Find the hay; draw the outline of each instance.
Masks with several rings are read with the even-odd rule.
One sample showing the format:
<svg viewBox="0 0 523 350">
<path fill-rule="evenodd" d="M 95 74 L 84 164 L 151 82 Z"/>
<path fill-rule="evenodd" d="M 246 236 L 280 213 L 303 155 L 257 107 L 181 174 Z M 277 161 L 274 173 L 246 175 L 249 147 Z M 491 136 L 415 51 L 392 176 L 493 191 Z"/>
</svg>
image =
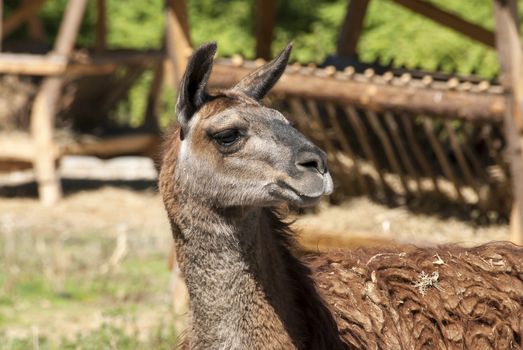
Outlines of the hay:
<svg viewBox="0 0 523 350">
<path fill-rule="evenodd" d="M 428 288 L 432 286 L 438 289 L 442 287 L 438 286 L 439 273 L 436 271 L 429 275 L 424 271 L 422 271 L 419 276 L 419 280 L 414 283 L 414 287 L 416 287 L 422 296 L 425 296 L 427 292 Z"/>
</svg>

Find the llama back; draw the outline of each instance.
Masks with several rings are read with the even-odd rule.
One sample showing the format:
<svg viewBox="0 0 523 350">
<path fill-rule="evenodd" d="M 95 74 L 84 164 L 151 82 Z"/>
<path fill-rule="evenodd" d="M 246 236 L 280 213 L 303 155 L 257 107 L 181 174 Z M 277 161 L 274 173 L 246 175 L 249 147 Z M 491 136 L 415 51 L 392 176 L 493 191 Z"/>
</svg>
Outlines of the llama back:
<svg viewBox="0 0 523 350">
<path fill-rule="evenodd" d="M 411 246 L 385 249 L 359 249 L 347 252 L 334 252 L 308 258 L 308 263 L 313 271 L 318 289 L 331 309 L 339 328 L 340 334 L 350 345 L 360 349 L 384 348 L 391 349 L 515 349 L 522 348 L 523 320 L 523 248 L 507 243 L 499 242 L 468 249 L 455 246 L 422 249 Z"/>
</svg>

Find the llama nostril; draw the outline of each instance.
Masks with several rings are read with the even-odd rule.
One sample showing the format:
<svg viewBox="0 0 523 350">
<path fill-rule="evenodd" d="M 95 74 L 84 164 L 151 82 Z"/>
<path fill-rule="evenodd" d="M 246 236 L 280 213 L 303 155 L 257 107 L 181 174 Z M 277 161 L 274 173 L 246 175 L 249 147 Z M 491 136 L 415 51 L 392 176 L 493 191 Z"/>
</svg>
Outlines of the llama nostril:
<svg viewBox="0 0 523 350">
<path fill-rule="evenodd" d="M 319 155 L 314 153 L 308 152 L 304 152 L 299 154 L 297 158 L 296 165 L 301 168 L 304 168 L 308 170 L 313 170 L 318 172 L 321 174 L 325 174 L 326 170 L 325 160 Z"/>
<path fill-rule="evenodd" d="M 298 164 L 301 165 L 303 167 L 307 168 L 311 168 L 318 169 L 318 162 L 316 161 L 309 161 L 307 162 Z"/>
</svg>

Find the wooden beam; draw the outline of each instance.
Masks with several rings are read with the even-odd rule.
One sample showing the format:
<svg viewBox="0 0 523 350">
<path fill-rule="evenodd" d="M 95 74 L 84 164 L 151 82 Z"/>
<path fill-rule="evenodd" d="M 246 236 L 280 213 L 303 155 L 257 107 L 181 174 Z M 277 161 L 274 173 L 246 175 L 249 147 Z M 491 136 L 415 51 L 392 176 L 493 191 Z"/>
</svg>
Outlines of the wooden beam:
<svg viewBox="0 0 523 350">
<path fill-rule="evenodd" d="M 39 76 L 60 75 L 75 76 L 96 75 L 112 73 L 116 70 L 117 65 L 113 63 L 104 63 L 100 64 L 90 63 L 69 63 L 65 57 L 57 55 L 52 55 L 14 54 L 5 53 L 0 55 L 0 73 L 5 74 L 37 75 Z"/>
<path fill-rule="evenodd" d="M 43 81 L 41 86 L 36 96 L 35 100 L 31 113 L 31 132 L 35 147 L 35 155 L 34 164 L 35 174 L 38 184 L 40 199 L 42 203 L 48 205 L 53 204 L 59 200 L 62 194 L 59 177 L 55 163 L 58 156 L 55 151 L 56 147 L 53 140 L 54 122 L 56 110 L 56 106 L 63 83 L 63 77 L 47 77 Z M 54 51 L 57 55 L 68 57 L 72 51 L 85 9 L 87 0 L 70 0 L 65 11 L 55 44 Z"/>
<path fill-rule="evenodd" d="M 33 16 L 34 16 L 46 0 L 35 0 L 31 1 L 25 2 L 7 18 L 3 21 L 2 26 L 2 38 L 6 38 L 22 24 L 26 22 Z"/>
<path fill-rule="evenodd" d="M 96 22 L 96 39 L 95 48 L 97 52 L 101 52 L 106 49 L 107 33 L 107 21 L 106 0 L 96 0 L 97 17 Z"/>
<path fill-rule="evenodd" d="M 5 161 L 0 159 L 0 173 L 3 172 L 21 171 L 22 170 L 31 169 L 32 167 L 32 163 L 30 160 L 29 162 L 25 161 L 13 160 L 9 160 Z"/>
<path fill-rule="evenodd" d="M 458 16 L 437 7 L 426 1 L 418 0 L 391 0 L 394 2 L 410 10 L 426 17 L 445 26 L 455 30 L 468 37 L 491 47 L 495 47 L 495 37 L 494 33 L 480 26 L 467 21 Z"/>
<path fill-rule="evenodd" d="M 58 157 L 69 155 L 87 155 L 103 157 L 112 157 L 120 155 L 133 154 L 140 154 L 144 153 L 154 145 L 161 142 L 161 138 L 158 134 L 148 133 L 137 133 L 127 135 L 98 138 L 93 139 L 92 137 L 59 144 L 55 144 L 51 152 Z M 2 134 L 0 138 L 0 162 L 31 162 L 34 158 L 37 152 L 34 142 L 28 135 L 21 133 L 14 133 L 14 135 L 8 134 Z"/>
<path fill-rule="evenodd" d="M 379 112 L 390 110 L 414 112 L 422 114 L 435 115 L 472 121 L 479 121 L 502 122 L 505 109 L 506 97 L 502 94 L 480 93 L 457 90 L 416 87 L 412 85 L 385 84 L 372 81 L 361 82 L 356 79 L 340 79 L 315 75 L 307 75 L 295 73 L 285 73 L 272 90 L 275 93 L 336 102 L 355 106 Z M 216 60 L 210 80 L 211 86 L 223 88 L 232 86 L 255 68 L 255 64 L 237 67 L 227 60 Z"/>
<path fill-rule="evenodd" d="M 101 75 L 114 73 L 118 67 L 122 65 L 141 64 L 147 66 L 151 66 L 155 64 L 159 64 L 164 55 L 161 51 L 139 52 L 141 51 L 104 51 L 104 53 L 82 58 L 82 62 L 72 62 L 63 56 L 55 55 L 20 54 L 4 53 L 0 54 L 0 74 L 7 74 L 33 75 L 42 76 L 50 76 L 54 75 L 75 76 Z"/>
<path fill-rule="evenodd" d="M 515 1 L 504 1 L 493 0 L 494 15 L 496 24 L 495 35 L 496 33 L 496 48 L 501 70 L 501 83 L 509 89 L 516 88 L 521 88 L 519 84 L 521 80 L 519 77 L 523 70 L 521 66 L 522 56 L 521 50 L 517 48 L 520 43 L 519 34 L 519 21 L 517 11 L 514 7 L 518 3 Z"/>
<path fill-rule="evenodd" d="M 26 162 L 32 162 L 34 158 L 34 146 L 33 142 L 27 133 L 17 132 L 2 132 L 0 135 L 0 160 L 3 162 L 15 161 Z"/>
<path fill-rule="evenodd" d="M 256 46 L 255 51 L 256 57 L 262 58 L 268 60 L 272 58 L 271 50 L 276 13 L 276 0 L 256 0 L 256 23 L 255 27 L 256 37 Z"/>
<path fill-rule="evenodd" d="M 173 67 L 173 74 L 174 86 L 178 87 L 178 82 L 180 81 L 186 66 L 188 58 L 192 51 L 192 47 L 190 37 L 186 0 L 166 0 L 166 44 L 168 56 L 172 63 Z"/>
<path fill-rule="evenodd" d="M 3 31 L 2 29 L 3 25 L 3 16 L 4 12 L 3 5 L 3 0 L 0 0 L 0 53 L 2 49 L 2 45 Z"/>
<path fill-rule="evenodd" d="M 38 16 L 37 12 L 33 12 L 29 17 L 27 20 L 28 31 L 29 37 L 33 40 L 38 41 L 40 42 L 45 41 L 46 37 L 45 31 L 42 22 Z M 33 1 L 34 0 L 24 0 L 24 3 L 29 3 Z"/>
<path fill-rule="evenodd" d="M 368 6 L 370 0 L 350 0 L 344 21 L 341 28 L 337 44 L 337 56 L 350 57 L 355 55 L 360 37 L 362 32 L 364 21 Z"/>
<path fill-rule="evenodd" d="M 316 224 L 312 226 L 309 223 L 305 224 L 299 218 L 292 225 L 293 232 L 297 232 L 297 239 L 300 248 L 307 252 L 325 252 L 342 249 L 354 249 L 360 247 L 382 247 L 387 246 L 391 247 L 400 246 L 400 244 L 390 239 L 382 238 L 376 238 L 376 234 L 360 232 L 347 232 L 347 230 L 340 230 L 326 229 Z"/>
<path fill-rule="evenodd" d="M 87 142 L 77 142 L 70 144 L 64 145 L 59 148 L 59 152 L 61 156 L 66 155 L 88 155 L 106 158 L 120 155 L 139 154 L 143 153 L 158 143 L 160 138 L 158 135 L 154 134 L 140 133 L 142 134 L 133 134 L 99 139 Z"/>
<path fill-rule="evenodd" d="M 85 10 L 86 4 L 86 0 L 69 0 L 54 47 L 53 51 L 60 55 L 67 56 L 72 52 Z"/>
<path fill-rule="evenodd" d="M 514 243 L 523 244 L 523 55 L 519 33 L 519 22 L 517 12 L 517 0 L 493 0 L 494 15 L 496 24 L 496 42 L 498 57 L 500 63 L 502 75 L 501 79 L 503 83 L 511 93 L 505 112 L 505 131 L 511 172 L 514 197 L 513 208 L 511 219 L 511 239 Z"/>
<path fill-rule="evenodd" d="M 40 19 L 35 13 L 29 18 L 27 23 L 28 27 L 28 34 L 31 39 L 38 42 L 44 42 L 46 39 L 46 35 L 44 27 L 41 20 Z"/>
<path fill-rule="evenodd" d="M 157 110 L 161 92 L 164 79 L 164 65 L 160 63 L 154 68 L 154 74 L 148 94 L 146 107 L 144 121 L 144 125 L 145 129 L 149 131 L 158 132 L 160 129 Z"/>
</svg>

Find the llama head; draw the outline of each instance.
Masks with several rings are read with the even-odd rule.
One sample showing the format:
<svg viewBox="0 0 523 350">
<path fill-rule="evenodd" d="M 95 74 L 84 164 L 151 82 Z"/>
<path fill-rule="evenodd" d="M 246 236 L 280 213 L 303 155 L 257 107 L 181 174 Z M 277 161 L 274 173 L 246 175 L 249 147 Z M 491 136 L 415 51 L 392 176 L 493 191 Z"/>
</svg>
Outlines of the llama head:
<svg viewBox="0 0 523 350">
<path fill-rule="evenodd" d="M 287 46 L 274 60 L 259 68 L 244 78 L 233 88 L 213 93 L 207 92 L 207 83 L 209 79 L 217 44 L 211 43 L 199 47 L 191 57 L 180 85 L 176 107 L 179 130 L 167 143 L 167 152 L 172 151 L 172 178 L 159 181 L 173 181 L 174 186 L 192 198 L 198 198 L 216 207 L 251 206 L 270 206 L 286 203 L 296 206 L 307 206 L 316 203 L 321 196 L 332 191 L 332 180 L 327 168 L 326 155 L 294 128 L 282 114 L 275 110 L 262 106 L 259 102 L 276 83 L 284 71 L 291 51 L 291 45 Z"/>
</svg>

